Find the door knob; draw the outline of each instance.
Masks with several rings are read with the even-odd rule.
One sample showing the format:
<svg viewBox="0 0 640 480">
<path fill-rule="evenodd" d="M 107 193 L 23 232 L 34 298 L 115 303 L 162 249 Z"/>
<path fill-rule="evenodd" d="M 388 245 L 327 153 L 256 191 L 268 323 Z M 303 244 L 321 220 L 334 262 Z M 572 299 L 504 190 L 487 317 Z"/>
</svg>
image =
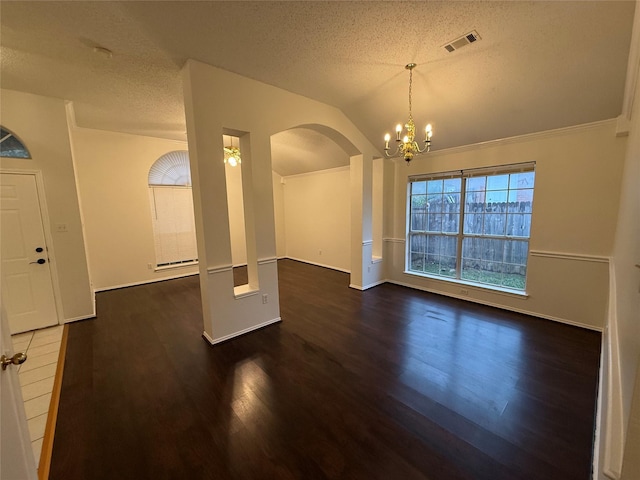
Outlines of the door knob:
<svg viewBox="0 0 640 480">
<path fill-rule="evenodd" d="M 12 357 L 8 357 L 4 354 L 0 357 L 0 361 L 2 370 L 6 370 L 7 366 L 12 365 L 20 365 L 27 360 L 27 355 L 24 353 L 15 353 Z"/>
<path fill-rule="evenodd" d="M 38 259 L 38 260 L 34 262 L 30 262 L 30 264 L 32 264 L 36 263 L 41 265 L 47 262 L 46 261 L 46 260 L 42 258 Z"/>
<path fill-rule="evenodd" d="M 43 252 L 44 249 L 42 247 L 38 247 L 34 250 L 39 253 Z"/>
</svg>

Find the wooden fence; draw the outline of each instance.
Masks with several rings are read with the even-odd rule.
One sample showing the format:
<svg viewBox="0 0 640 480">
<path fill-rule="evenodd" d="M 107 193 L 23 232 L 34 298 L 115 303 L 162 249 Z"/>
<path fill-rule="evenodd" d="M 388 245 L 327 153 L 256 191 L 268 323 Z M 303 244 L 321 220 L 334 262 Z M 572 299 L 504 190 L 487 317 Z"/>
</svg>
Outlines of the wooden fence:
<svg viewBox="0 0 640 480">
<path fill-rule="evenodd" d="M 524 274 L 528 251 L 528 239 L 531 227 L 531 201 L 517 202 L 489 203 L 465 203 L 464 235 L 462 257 L 466 268 L 474 268 L 486 271 L 501 271 L 505 273 Z M 412 254 L 412 269 L 415 263 L 432 263 L 437 262 L 441 270 L 455 269 L 457 242 L 455 234 L 459 232 L 460 213 L 460 203 L 436 201 L 420 206 L 412 207 L 410 250 Z"/>
</svg>

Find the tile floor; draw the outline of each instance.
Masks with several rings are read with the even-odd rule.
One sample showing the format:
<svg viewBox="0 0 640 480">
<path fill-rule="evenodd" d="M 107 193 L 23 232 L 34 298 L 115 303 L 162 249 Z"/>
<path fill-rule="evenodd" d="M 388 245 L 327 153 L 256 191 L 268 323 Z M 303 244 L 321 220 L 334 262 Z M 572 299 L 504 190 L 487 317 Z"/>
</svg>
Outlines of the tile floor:
<svg viewBox="0 0 640 480">
<path fill-rule="evenodd" d="M 60 325 L 39 330 L 13 335 L 12 340 L 14 352 L 22 352 L 27 354 L 27 361 L 19 367 L 18 371 L 31 440 L 36 464 L 39 464 L 44 435 L 54 382 L 63 330 L 63 326 Z"/>
</svg>

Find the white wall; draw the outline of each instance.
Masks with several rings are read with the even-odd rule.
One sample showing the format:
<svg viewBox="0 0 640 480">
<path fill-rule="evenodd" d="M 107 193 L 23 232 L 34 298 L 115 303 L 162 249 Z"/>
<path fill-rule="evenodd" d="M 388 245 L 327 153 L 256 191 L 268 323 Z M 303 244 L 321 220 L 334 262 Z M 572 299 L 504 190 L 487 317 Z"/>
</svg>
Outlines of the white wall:
<svg viewBox="0 0 640 480">
<path fill-rule="evenodd" d="M 74 127 L 71 132 L 75 155 L 79 190 L 84 218 L 89 265 L 94 289 L 99 290 L 153 281 L 181 274 L 197 273 L 197 267 L 180 267 L 175 269 L 155 271 L 149 264 L 155 267 L 156 263 L 148 188 L 148 175 L 151 165 L 161 156 L 171 151 L 188 149 L 185 142 Z"/>
<path fill-rule="evenodd" d="M 351 219 L 350 214 L 350 177 L 349 167 L 339 168 L 292 176 L 285 177 L 284 194 L 284 215 L 286 246 L 286 257 L 349 272 L 351 263 L 350 252 Z"/>
<path fill-rule="evenodd" d="M 156 265 L 150 203 L 148 195 L 148 175 L 151 165 L 160 157 L 168 152 L 187 149 L 186 142 L 82 128 L 73 128 L 72 135 L 80 195 L 85 224 L 87 246 L 91 276 L 94 288 L 100 290 L 126 285 L 150 282 L 199 272 L 197 266 L 185 266 L 159 270 L 149 269 L 148 264 Z M 229 216 L 231 241 L 234 266 L 246 264 L 246 248 L 241 183 L 241 168 L 227 166 L 225 171 L 229 198 Z"/>
<path fill-rule="evenodd" d="M 396 164 L 393 191 L 386 197 L 394 200 L 392 238 L 386 238 L 385 249 L 387 274 L 391 281 L 423 289 L 600 330 L 604 327 L 607 313 L 608 291 L 608 256 L 612 253 L 626 140 L 615 135 L 615 120 L 588 125 L 433 153 L 414 160 L 408 168 L 402 161 Z M 462 295 L 461 286 L 404 273 L 407 180 L 412 175 L 531 161 L 536 161 L 536 176 L 526 298 L 483 289 L 463 287 L 470 295 Z"/>
<path fill-rule="evenodd" d="M 44 226 L 49 230 L 53 243 L 50 247 L 51 266 L 57 279 L 56 299 L 60 323 L 90 317 L 95 314 L 83 237 L 82 226 L 73 167 L 73 161 L 68 129 L 65 104 L 63 100 L 44 97 L 2 89 L 0 105 L 1 122 L 22 140 L 32 155 L 32 160 L 1 158 L 1 169 L 22 170 L 36 170 L 42 173 L 45 186 L 46 203 L 49 216 L 49 224 Z M 67 232 L 59 232 L 53 227 L 57 224 L 67 224 Z"/>
</svg>

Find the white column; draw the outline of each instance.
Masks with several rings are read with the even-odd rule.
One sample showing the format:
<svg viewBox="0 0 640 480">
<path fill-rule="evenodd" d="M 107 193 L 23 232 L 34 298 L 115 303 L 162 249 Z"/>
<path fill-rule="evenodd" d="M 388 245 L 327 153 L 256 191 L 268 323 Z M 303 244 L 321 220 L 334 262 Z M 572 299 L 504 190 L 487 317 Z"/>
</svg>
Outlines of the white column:
<svg viewBox="0 0 640 480">
<path fill-rule="evenodd" d="M 363 290 L 370 287 L 373 242 L 372 233 L 372 197 L 373 163 L 372 157 L 360 154 L 350 157 L 351 218 L 351 272 L 350 287 L 356 289 Z"/>
<path fill-rule="evenodd" d="M 215 87 L 207 76 L 206 70 L 189 62 L 183 69 L 183 82 L 197 233 L 201 291 L 204 322 L 204 335 L 210 343 L 217 343 L 279 321 L 279 306 L 271 166 L 269 135 L 258 127 L 241 129 L 241 125 L 252 123 L 238 116 L 234 108 L 225 108 L 220 99 L 211 93 Z M 233 288 L 233 273 L 222 136 L 231 132 L 241 137 L 242 175 L 249 285 L 242 288 Z"/>
</svg>

